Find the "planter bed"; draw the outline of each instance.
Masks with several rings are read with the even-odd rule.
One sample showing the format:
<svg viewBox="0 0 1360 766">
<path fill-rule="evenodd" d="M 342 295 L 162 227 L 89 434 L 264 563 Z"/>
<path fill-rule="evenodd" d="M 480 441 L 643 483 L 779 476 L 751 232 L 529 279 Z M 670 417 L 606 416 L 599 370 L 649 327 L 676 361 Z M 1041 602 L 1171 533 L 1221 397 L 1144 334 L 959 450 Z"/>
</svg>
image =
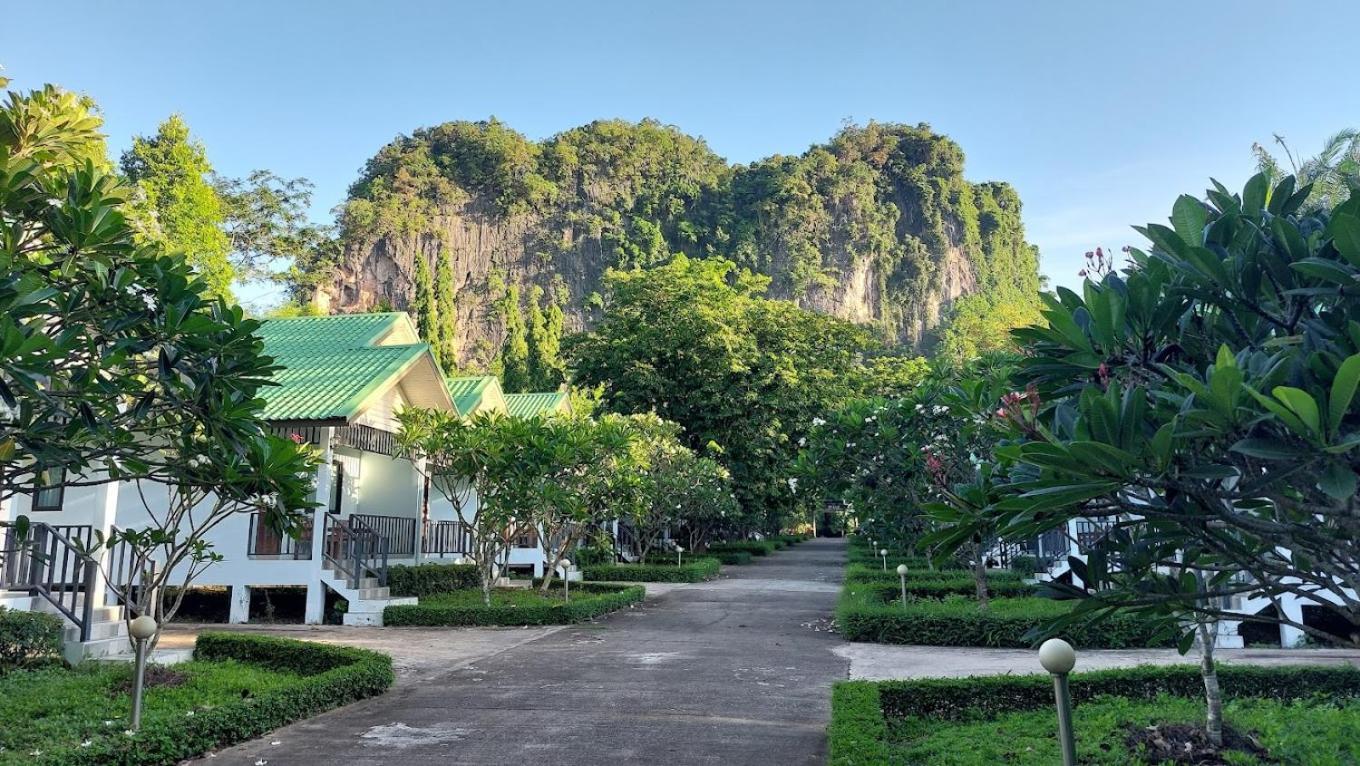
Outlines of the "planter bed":
<svg viewBox="0 0 1360 766">
<path fill-rule="evenodd" d="M 913 583 L 951 583 L 957 585 L 965 582 L 968 589 L 958 591 L 970 595 L 975 592 L 973 573 L 969 570 L 959 569 L 938 569 L 914 568 L 908 565 L 907 584 L 910 592 Z M 894 566 L 883 572 L 881 564 L 850 564 L 846 569 L 845 582 L 850 583 L 884 584 L 901 585 Z M 997 589 L 1013 588 L 1025 584 L 1020 574 L 1008 570 L 996 569 L 989 569 L 987 573 L 988 583 L 994 593 Z M 1034 586 L 1027 586 L 1032 590 Z"/>
<path fill-rule="evenodd" d="M 976 584 L 971 575 L 960 573 L 950 573 L 940 576 L 908 576 L 906 583 L 908 597 L 912 599 L 940 599 L 952 596 L 960 596 L 972 599 L 976 597 Z M 895 602 L 900 604 L 901 585 L 896 574 L 891 574 L 891 578 L 864 579 L 852 579 L 847 575 L 847 584 L 855 587 L 857 592 L 872 594 L 871 601 L 876 600 L 882 603 Z M 1014 577 L 988 578 L 988 592 L 994 598 L 1034 597 L 1038 592 L 1038 587 Z"/>
<path fill-rule="evenodd" d="M 393 681 L 390 657 L 366 650 L 248 634 L 204 633 L 198 637 L 193 661 L 168 667 L 150 666 L 141 730 L 129 736 L 131 664 L 85 663 L 71 670 L 55 666 L 11 673 L 0 680 L 0 764 L 170 764 L 261 735 L 286 724 L 385 691 Z"/>
<path fill-rule="evenodd" d="M 597 583 L 581 583 L 572 585 L 570 602 L 565 600 L 562 585 L 558 581 L 547 595 L 540 595 L 536 589 L 494 589 L 490 606 L 483 605 L 480 589 L 467 589 L 429 596 L 416 605 L 387 607 L 384 611 L 384 624 L 388 626 L 509 626 L 567 624 L 582 622 L 603 614 L 620 609 L 642 600 L 645 595 L 644 586 Z"/>
<path fill-rule="evenodd" d="M 836 617 L 840 632 L 847 640 L 897 644 L 941 646 L 969 646 L 1003 648 L 1031 648 L 1035 643 L 1024 636 L 1047 620 L 1066 614 L 1075 603 L 1034 597 L 993 598 L 987 611 L 980 610 L 975 599 L 954 595 L 941 599 L 921 598 L 909 600 L 905 608 L 900 602 L 896 588 L 884 585 L 849 584 L 843 590 L 837 608 Z M 1117 614 L 1094 626 L 1073 626 L 1060 635 L 1077 647 L 1119 649 L 1174 646 L 1174 637 L 1166 632 L 1161 624 L 1136 615 Z"/>
<path fill-rule="evenodd" d="M 675 582 L 694 583 L 714 578 L 718 575 L 720 568 L 720 561 L 714 558 L 700 556 L 684 560 L 683 564 L 677 566 L 673 557 L 669 560 L 650 560 L 645 563 L 590 566 L 582 568 L 582 576 L 584 580 L 592 582 Z"/>
<path fill-rule="evenodd" d="M 775 552 L 779 547 L 774 542 L 766 540 L 748 540 L 744 541 L 736 541 L 709 544 L 707 551 L 712 553 L 745 552 L 753 556 L 767 556 Z"/>
<path fill-rule="evenodd" d="M 829 742 L 831 766 L 869 766 L 875 764 L 920 764 L 1049 766 L 1060 761 L 1051 680 L 1047 676 L 997 676 L 960 679 L 839 683 L 834 687 Z M 1266 752 L 1251 752 L 1253 744 L 1230 754 L 1230 763 L 1343 764 L 1360 762 L 1360 719 L 1349 709 L 1360 696 L 1360 669 L 1337 667 L 1276 668 L 1219 666 L 1219 677 L 1225 696 L 1225 719 L 1228 744 L 1242 744 L 1247 737 Z M 1197 667 L 1178 666 L 1075 673 L 1071 678 L 1078 760 L 1082 764 L 1147 764 L 1139 750 L 1155 737 L 1175 740 L 1203 725 L 1203 688 Z"/>
</svg>

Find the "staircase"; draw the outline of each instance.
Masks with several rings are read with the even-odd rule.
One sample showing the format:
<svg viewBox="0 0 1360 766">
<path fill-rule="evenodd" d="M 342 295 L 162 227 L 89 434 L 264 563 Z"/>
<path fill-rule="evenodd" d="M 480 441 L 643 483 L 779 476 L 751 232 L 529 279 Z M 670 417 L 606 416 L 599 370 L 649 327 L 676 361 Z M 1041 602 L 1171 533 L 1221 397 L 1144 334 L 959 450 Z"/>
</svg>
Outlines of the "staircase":
<svg viewBox="0 0 1360 766">
<path fill-rule="evenodd" d="M 63 623 L 63 658 L 73 665 L 85 660 L 102 659 L 130 652 L 131 644 L 122 615 L 122 606 L 107 606 L 93 608 L 90 612 L 91 619 L 86 639 L 82 640 L 81 635 L 82 629 L 43 597 L 20 597 L 0 598 L 0 606 L 21 611 L 43 612 L 57 616 Z M 83 611 L 84 595 L 79 595 L 76 602 L 78 613 Z"/>
<path fill-rule="evenodd" d="M 343 618 L 343 625 L 383 626 L 383 610 L 388 606 L 417 604 L 416 597 L 392 597 L 386 583 L 388 567 L 389 538 L 379 533 L 361 518 L 352 516 L 346 520 L 327 515 L 324 526 L 323 565 L 321 577 L 324 584 L 348 602 L 348 608 Z"/>
</svg>

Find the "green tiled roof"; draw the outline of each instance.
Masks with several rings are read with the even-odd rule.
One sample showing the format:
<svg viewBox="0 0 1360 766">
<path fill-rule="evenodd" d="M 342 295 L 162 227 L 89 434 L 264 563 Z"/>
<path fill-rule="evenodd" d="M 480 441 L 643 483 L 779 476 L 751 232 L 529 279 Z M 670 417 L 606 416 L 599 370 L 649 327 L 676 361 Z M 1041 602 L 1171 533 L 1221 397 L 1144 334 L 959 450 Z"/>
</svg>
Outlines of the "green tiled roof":
<svg viewBox="0 0 1360 766">
<path fill-rule="evenodd" d="M 406 318 L 402 312 L 377 313 L 290 318 L 264 321 L 259 331 L 269 353 L 276 356 L 283 351 L 308 352 L 312 351 L 331 352 L 339 350 L 373 346 Z"/>
<path fill-rule="evenodd" d="M 374 345 L 401 323 L 410 321 L 399 313 L 382 313 L 277 319 L 264 322 L 259 332 L 265 344 L 265 352 L 284 368 L 273 379 L 278 385 L 263 388 L 260 393 L 265 400 L 264 418 L 276 421 L 324 421 L 345 420 L 356 416 L 369 396 L 416 363 L 428 350 L 427 344 Z"/>
<path fill-rule="evenodd" d="M 472 414 L 482 402 L 485 395 L 492 385 L 499 385 L 496 376 L 473 376 L 471 377 L 451 377 L 446 379 L 447 387 L 459 413 L 465 416 Z"/>
<path fill-rule="evenodd" d="M 505 398 L 508 414 L 513 417 L 520 417 L 524 418 L 566 410 L 568 395 L 564 392 L 534 392 L 531 393 L 506 394 Z"/>
</svg>

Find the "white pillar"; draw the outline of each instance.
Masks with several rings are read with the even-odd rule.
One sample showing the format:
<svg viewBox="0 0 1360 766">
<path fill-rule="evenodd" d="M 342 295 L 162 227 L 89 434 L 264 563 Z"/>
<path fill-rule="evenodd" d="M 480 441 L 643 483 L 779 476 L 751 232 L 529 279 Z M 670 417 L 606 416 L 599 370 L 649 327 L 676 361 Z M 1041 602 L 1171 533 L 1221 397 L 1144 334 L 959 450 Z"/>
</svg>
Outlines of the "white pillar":
<svg viewBox="0 0 1360 766">
<path fill-rule="evenodd" d="M 324 429 L 322 437 L 323 443 L 317 446 L 321 449 L 321 460 L 317 470 L 314 501 L 321 503 L 313 512 L 312 556 L 310 570 L 311 574 L 307 583 L 307 594 L 304 620 L 305 624 L 321 624 L 324 616 L 324 587 L 321 578 L 325 565 L 324 558 L 328 501 L 332 489 L 333 475 L 332 467 L 333 453 L 331 445 L 333 429 Z"/>
<path fill-rule="evenodd" d="M 249 623 L 250 601 L 250 594 L 249 587 L 243 583 L 230 586 L 230 599 L 229 622 L 235 624 Z"/>
<path fill-rule="evenodd" d="M 1281 647 L 1286 648 L 1294 648 L 1301 645 L 1307 634 L 1300 629 L 1291 625 L 1280 624 L 1280 631 Z M 1288 595 L 1281 596 L 1280 608 L 1285 617 L 1299 623 L 1303 622 L 1302 605 L 1298 598 Z"/>
<path fill-rule="evenodd" d="M 412 463 L 412 473 L 416 488 L 416 506 L 414 514 L 417 521 L 417 530 L 413 563 L 419 565 L 425 562 L 425 555 L 424 550 L 428 524 L 432 520 L 425 517 L 426 500 L 424 491 L 425 485 L 424 472 L 427 467 L 426 458 L 420 458 Z"/>
<path fill-rule="evenodd" d="M 91 523 L 94 528 L 102 532 L 106 540 L 116 521 L 120 482 L 108 481 L 92 488 L 94 493 L 94 499 Z M 91 600 L 94 608 L 107 606 L 107 592 L 108 580 L 104 572 L 110 563 L 110 548 L 105 546 L 94 552 L 93 557 L 99 564 L 92 593 L 87 593 L 86 598 Z"/>
</svg>

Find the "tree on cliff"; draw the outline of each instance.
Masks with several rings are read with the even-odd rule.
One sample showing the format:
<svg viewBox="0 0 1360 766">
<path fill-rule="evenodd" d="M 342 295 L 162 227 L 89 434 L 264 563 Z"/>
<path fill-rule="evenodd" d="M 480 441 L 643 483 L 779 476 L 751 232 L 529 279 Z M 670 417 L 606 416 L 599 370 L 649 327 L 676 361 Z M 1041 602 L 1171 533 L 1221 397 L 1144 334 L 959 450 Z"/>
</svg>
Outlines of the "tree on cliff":
<svg viewBox="0 0 1360 766">
<path fill-rule="evenodd" d="M 414 295 L 411 305 L 411 312 L 414 316 L 420 336 L 435 349 L 437 359 L 437 328 L 435 312 L 435 297 L 433 280 L 427 263 L 423 256 L 418 255 L 414 260 Z"/>
<path fill-rule="evenodd" d="M 451 259 L 442 250 L 438 257 L 434 295 L 434 338 L 432 342 L 437 360 L 446 371 L 454 371 L 458 365 L 458 355 L 456 297 Z"/>
<path fill-rule="evenodd" d="M 507 392 L 523 392 L 531 389 L 529 370 L 529 350 L 526 328 L 520 305 L 520 295 L 518 286 L 511 284 L 506 290 L 500 306 L 505 324 L 505 336 L 499 357 L 499 371 L 503 389 Z"/>
<path fill-rule="evenodd" d="M 143 240 L 163 242 L 169 250 L 183 253 L 214 295 L 230 297 L 234 270 L 229 259 L 230 243 L 223 228 L 227 213 L 225 204 L 210 181 L 213 171 L 203 145 L 191 137 L 188 126 L 180 116 L 174 114 L 160 125 L 154 137 L 134 137 L 133 146 L 121 156 L 122 171 L 139 193 L 134 203 Z"/>
<path fill-rule="evenodd" d="M 545 293 L 542 287 L 534 286 L 530 292 L 527 340 L 527 368 L 529 389 L 539 391 L 556 390 L 565 380 L 564 365 L 560 356 L 560 345 L 563 326 L 563 314 L 556 300 L 550 300 L 546 311 L 542 305 Z"/>
</svg>

